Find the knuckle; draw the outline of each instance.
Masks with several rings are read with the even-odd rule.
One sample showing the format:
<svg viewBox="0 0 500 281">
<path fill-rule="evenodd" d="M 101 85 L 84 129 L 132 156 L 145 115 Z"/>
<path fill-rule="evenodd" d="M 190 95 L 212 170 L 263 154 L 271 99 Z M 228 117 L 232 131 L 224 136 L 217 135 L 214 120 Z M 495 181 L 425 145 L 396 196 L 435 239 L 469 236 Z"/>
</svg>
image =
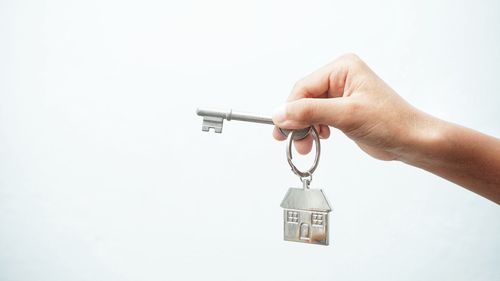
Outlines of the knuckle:
<svg viewBox="0 0 500 281">
<path fill-rule="evenodd" d="M 348 61 L 353 61 L 360 60 L 359 56 L 354 53 L 347 53 L 345 54 L 340 57 Z"/>
<path fill-rule="evenodd" d="M 354 66 L 359 66 L 363 64 L 363 62 L 359 56 L 353 53 L 346 53 L 340 57 L 340 60 L 347 65 Z"/>
<path fill-rule="evenodd" d="M 306 92 L 306 84 L 303 79 L 302 79 L 298 81 L 294 84 L 293 88 L 293 92 Z"/>
</svg>

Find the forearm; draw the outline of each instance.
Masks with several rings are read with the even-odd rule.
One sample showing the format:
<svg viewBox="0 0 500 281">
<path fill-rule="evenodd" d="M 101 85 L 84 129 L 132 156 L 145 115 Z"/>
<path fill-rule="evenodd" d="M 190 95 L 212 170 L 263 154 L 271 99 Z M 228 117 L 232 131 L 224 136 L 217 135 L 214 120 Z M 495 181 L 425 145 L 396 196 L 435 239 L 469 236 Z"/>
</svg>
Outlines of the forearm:
<svg viewBox="0 0 500 281">
<path fill-rule="evenodd" d="M 458 125 L 446 122 L 422 113 L 422 117 L 416 122 L 413 134 L 409 134 L 409 138 L 401 154 L 400 160 L 409 164 L 426 170 L 451 181 L 493 201 L 500 205 L 500 140 L 498 139 Z"/>
</svg>

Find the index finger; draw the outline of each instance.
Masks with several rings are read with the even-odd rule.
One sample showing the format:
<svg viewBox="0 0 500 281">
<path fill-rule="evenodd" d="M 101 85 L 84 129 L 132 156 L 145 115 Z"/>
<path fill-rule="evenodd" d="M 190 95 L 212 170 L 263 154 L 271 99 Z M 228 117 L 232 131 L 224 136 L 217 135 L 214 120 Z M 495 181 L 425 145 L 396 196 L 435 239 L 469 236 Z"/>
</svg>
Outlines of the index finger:
<svg viewBox="0 0 500 281">
<path fill-rule="evenodd" d="M 349 54 L 340 57 L 331 63 L 320 68 L 297 82 L 294 86 L 290 95 L 286 101 L 292 101 L 303 98 L 331 98 L 343 96 L 345 86 L 351 62 L 355 60 L 360 60 L 354 55 Z"/>
</svg>

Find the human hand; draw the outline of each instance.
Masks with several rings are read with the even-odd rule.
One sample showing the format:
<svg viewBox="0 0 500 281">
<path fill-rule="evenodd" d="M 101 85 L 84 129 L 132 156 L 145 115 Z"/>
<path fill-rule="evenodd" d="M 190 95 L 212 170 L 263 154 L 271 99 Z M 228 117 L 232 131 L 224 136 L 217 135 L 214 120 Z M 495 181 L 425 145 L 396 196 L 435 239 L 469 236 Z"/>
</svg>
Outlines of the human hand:
<svg viewBox="0 0 500 281">
<path fill-rule="evenodd" d="M 285 105 L 279 108 L 273 116 L 273 121 L 279 128 L 296 129 L 315 125 L 321 138 L 329 138 L 329 126 L 340 129 L 362 149 L 370 155 L 380 160 L 398 160 L 426 170 L 447 179 L 500 204 L 500 139 L 495 138 L 461 126 L 441 120 L 416 109 L 405 101 L 383 81 L 362 61 L 356 55 L 345 55 L 297 82 Z M 296 150 L 302 154 L 308 153 L 312 146 L 312 137 L 308 136 L 303 140 L 295 141 Z M 276 127 L 272 135 L 279 140 L 285 140 Z"/>
<path fill-rule="evenodd" d="M 423 124 L 432 120 L 406 102 L 371 70 L 357 55 L 348 54 L 321 68 L 296 83 L 286 103 L 275 112 L 273 120 L 277 126 L 288 129 L 296 129 L 315 125 L 321 138 L 328 138 L 330 134 L 329 126 L 340 129 L 362 149 L 370 155 L 378 159 L 385 160 L 397 159 L 411 137 L 415 135 L 415 130 L 424 128 Z M 312 146 L 312 136 L 295 142 L 296 150 L 302 154 L 308 153 Z M 278 141 L 285 139 L 275 127 L 273 135 Z"/>
</svg>

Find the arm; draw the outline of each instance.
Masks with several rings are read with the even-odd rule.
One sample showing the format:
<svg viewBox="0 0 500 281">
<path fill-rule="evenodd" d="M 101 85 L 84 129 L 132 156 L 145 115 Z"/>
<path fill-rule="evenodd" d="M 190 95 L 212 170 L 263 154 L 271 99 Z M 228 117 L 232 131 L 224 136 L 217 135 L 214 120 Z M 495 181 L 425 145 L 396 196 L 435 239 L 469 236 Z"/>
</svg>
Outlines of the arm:
<svg viewBox="0 0 500 281">
<path fill-rule="evenodd" d="M 362 149 L 373 157 L 383 160 L 398 160 L 426 170 L 451 181 L 500 204 L 500 140 L 460 126 L 436 118 L 418 110 L 406 102 L 383 81 L 363 62 L 356 55 L 346 55 L 297 82 L 286 104 L 278 109 L 273 116 L 274 122 L 280 127 L 293 129 L 314 125 L 318 127 L 321 138 L 329 138 L 329 126 L 340 129 Z M 296 143 L 296 148 L 301 153 L 309 153 L 313 142 L 309 137 Z M 283 139 L 275 129 L 274 137 L 279 140 Z"/>
<path fill-rule="evenodd" d="M 414 136 L 413 140 L 409 140 L 406 151 L 401 154 L 400 160 L 406 163 L 426 170 L 451 181 L 495 202 L 500 205 L 500 140 L 461 126 L 443 121 L 436 118 L 428 117 L 434 120 L 430 126 L 434 131 L 434 133 L 421 137 Z"/>
</svg>

